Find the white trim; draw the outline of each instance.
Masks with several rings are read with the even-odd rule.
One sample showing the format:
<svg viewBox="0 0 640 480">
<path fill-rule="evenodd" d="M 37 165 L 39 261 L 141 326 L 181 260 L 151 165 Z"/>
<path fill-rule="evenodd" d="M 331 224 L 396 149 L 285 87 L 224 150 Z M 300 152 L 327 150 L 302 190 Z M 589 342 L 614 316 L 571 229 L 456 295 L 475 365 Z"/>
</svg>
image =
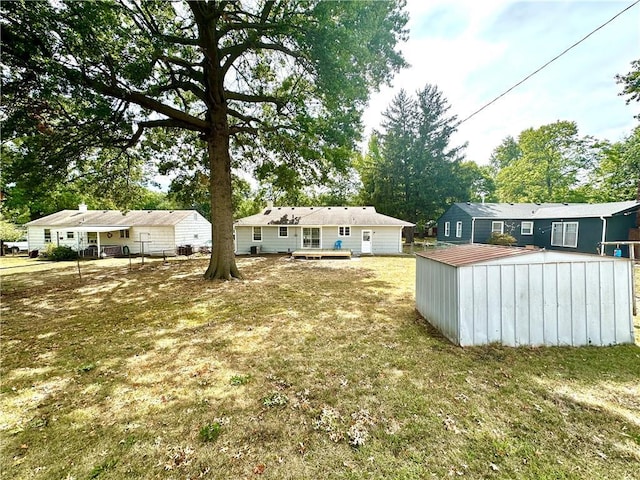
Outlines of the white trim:
<svg viewBox="0 0 640 480">
<path fill-rule="evenodd" d="M 456 224 L 456 238 L 460 238 L 462 237 L 463 227 L 463 222 L 461 221 L 457 221 Z"/>
<path fill-rule="evenodd" d="M 262 242 L 263 240 L 263 235 L 262 226 L 254 226 L 253 228 L 252 226 L 251 236 L 252 242 Z M 256 239 L 255 233 L 255 229 L 259 229 L 260 233 L 260 239 Z"/>
<path fill-rule="evenodd" d="M 360 235 L 361 243 L 361 253 L 372 254 L 373 252 L 373 230 L 365 229 L 364 228 L 361 232 L 361 237 Z M 364 236 L 365 232 L 369 232 L 369 241 L 367 242 L 364 241 Z M 366 244 L 364 243 L 369 243 L 369 248 L 367 252 L 363 247 Z"/>
<path fill-rule="evenodd" d="M 579 222 L 575 221 L 570 222 L 552 222 L 551 235 L 551 245 L 556 246 L 570 248 L 577 248 L 578 240 L 578 234 Z M 567 244 L 567 230 L 570 225 L 575 225 L 575 241 L 571 244 Z M 554 231 L 557 227 L 561 228 L 561 243 L 554 243 Z"/>
<path fill-rule="evenodd" d="M 446 221 L 444 224 L 444 235 L 445 237 L 449 237 L 450 235 L 450 221 Z"/>
<path fill-rule="evenodd" d="M 289 236 L 289 227 L 287 226 L 279 225 L 278 228 L 278 238 L 288 238 Z M 281 235 L 281 230 L 282 228 L 286 229 L 286 235 Z"/>
<path fill-rule="evenodd" d="M 534 234 L 534 222 L 532 221 L 522 221 L 521 224 L 521 235 L 525 236 L 530 236 Z M 528 230 L 529 233 L 525 232 L 525 228 L 524 227 L 526 223 L 530 226 Z"/>
<path fill-rule="evenodd" d="M 318 226 L 309 227 L 305 226 L 302 227 L 301 236 L 301 247 L 304 248 L 314 248 L 321 249 L 322 247 L 322 228 Z M 309 230 L 317 229 L 319 232 L 319 243 L 318 247 L 314 247 L 313 244 L 313 234 L 311 231 L 311 236 L 310 238 L 311 242 L 311 246 L 305 246 L 304 244 L 305 238 L 305 234 L 304 230 L 306 229 L 311 229 Z"/>
<path fill-rule="evenodd" d="M 338 226 L 338 236 L 341 237 L 350 237 L 351 235 L 351 226 L 347 225 L 343 226 Z M 342 234 L 341 232 L 342 230 Z"/>
<path fill-rule="evenodd" d="M 504 232 L 504 221 L 492 221 L 491 224 L 491 233 L 498 233 L 503 234 Z M 494 227 L 494 224 L 498 224 L 500 225 L 500 229 L 499 233 Z"/>
</svg>

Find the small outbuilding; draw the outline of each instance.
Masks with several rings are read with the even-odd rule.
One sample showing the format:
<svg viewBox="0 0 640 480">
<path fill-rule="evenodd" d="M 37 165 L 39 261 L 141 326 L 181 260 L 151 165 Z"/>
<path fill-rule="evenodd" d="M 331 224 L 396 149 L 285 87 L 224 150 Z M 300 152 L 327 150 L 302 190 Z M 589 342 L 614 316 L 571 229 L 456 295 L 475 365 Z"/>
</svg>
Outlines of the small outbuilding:
<svg viewBox="0 0 640 480">
<path fill-rule="evenodd" d="M 509 346 L 593 346 L 634 343 L 632 308 L 633 291 L 633 264 L 629 259 L 567 252 L 476 244 L 469 244 L 417 254 L 416 277 L 416 308 L 425 319 L 437 328 L 453 343 L 464 346 L 498 343 Z"/>
</svg>

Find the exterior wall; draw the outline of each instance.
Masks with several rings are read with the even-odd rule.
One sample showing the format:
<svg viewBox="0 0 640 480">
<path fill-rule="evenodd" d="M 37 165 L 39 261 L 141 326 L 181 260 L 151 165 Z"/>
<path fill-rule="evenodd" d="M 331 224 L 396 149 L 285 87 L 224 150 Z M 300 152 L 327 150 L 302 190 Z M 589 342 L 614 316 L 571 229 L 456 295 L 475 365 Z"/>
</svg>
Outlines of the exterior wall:
<svg viewBox="0 0 640 480">
<path fill-rule="evenodd" d="M 629 230 L 635 228 L 635 211 L 631 215 L 617 215 L 611 218 L 607 218 L 607 229 L 605 241 L 620 241 L 629 240 Z M 607 245 L 605 251 L 607 255 L 613 255 L 613 251 L 616 247 L 612 245 Z M 628 246 L 619 246 L 622 250 L 622 255 L 625 257 L 629 257 L 629 250 Z"/>
<path fill-rule="evenodd" d="M 100 246 L 127 246 L 132 254 L 141 253 L 141 238 L 148 238 L 151 242 L 144 244 L 144 253 L 159 252 L 166 250 L 175 250 L 174 226 L 152 227 L 143 227 L 133 227 L 129 230 L 130 238 L 120 238 L 119 231 L 98 233 Z M 51 232 L 51 243 L 58 245 L 65 245 L 77 250 L 88 247 L 88 232 L 74 232 L 74 239 L 66 239 L 66 232 L 73 232 L 73 227 L 52 227 Z M 46 227 L 30 226 L 27 234 L 29 250 L 43 250 L 47 247 L 44 238 L 44 231 Z M 110 238 L 107 233 L 113 234 Z"/>
<path fill-rule="evenodd" d="M 29 251 L 36 250 L 43 250 L 46 246 L 44 239 L 44 232 L 45 228 L 37 226 L 31 226 L 27 228 L 27 235 L 28 249 Z M 52 242 L 54 238 L 54 233 L 52 231 Z"/>
<path fill-rule="evenodd" d="M 466 266 L 458 269 L 460 308 L 459 316 L 460 328 L 459 345 L 478 345 L 495 342 L 510 346 L 529 345 L 569 346 L 606 345 L 634 342 L 631 306 L 632 264 L 625 260 L 602 257 L 602 259 L 566 262 Z M 448 283 L 448 275 L 440 280 Z"/>
<path fill-rule="evenodd" d="M 342 240 L 342 249 L 349 249 L 355 254 L 361 254 L 362 230 L 368 230 L 372 231 L 372 254 L 396 254 L 402 252 L 402 240 L 401 235 L 402 227 L 379 226 L 372 227 L 360 226 L 350 226 L 350 236 L 339 236 L 339 226 L 323 226 L 314 228 L 321 228 L 320 249 L 332 249 L 337 240 Z M 239 226 L 235 227 L 236 245 L 236 254 L 249 254 L 252 246 L 259 246 L 262 253 L 286 253 L 303 248 L 302 239 L 302 226 L 288 226 L 288 238 L 279 238 L 278 234 L 280 225 L 270 225 L 262 227 L 262 242 L 253 241 L 253 227 Z"/>
<path fill-rule="evenodd" d="M 488 243 L 491 235 L 492 226 L 492 222 L 503 221 L 503 233 L 512 235 L 516 240 L 516 245 L 518 246 L 533 245 L 535 241 L 535 234 L 531 235 L 522 235 L 522 222 L 533 221 L 533 228 L 535 233 L 540 221 L 530 220 L 518 220 L 494 218 L 496 219 L 476 219 L 474 223 L 474 243 Z"/>
<path fill-rule="evenodd" d="M 470 215 L 454 204 L 438 219 L 437 230 L 437 240 L 442 242 L 453 243 L 471 243 L 472 220 Z M 462 235 L 460 238 L 456 237 L 456 224 L 458 221 L 462 221 Z M 445 223 L 450 221 L 450 229 L 449 236 L 445 236 Z"/>
<path fill-rule="evenodd" d="M 200 247 L 207 241 L 212 239 L 212 234 L 211 223 L 204 217 L 195 211 L 192 215 L 190 215 L 177 224 L 175 226 L 175 246 L 189 245 L 196 247 Z"/>
<path fill-rule="evenodd" d="M 342 249 L 350 250 L 355 254 L 360 254 L 362 250 L 362 230 L 368 230 L 372 232 L 372 243 L 371 247 L 374 254 L 393 254 L 402 252 L 402 227 L 388 227 L 384 226 L 370 227 L 351 226 L 351 235 L 344 237 L 339 236 L 338 226 L 311 227 L 320 229 L 320 248 L 327 249 L 332 249 L 335 244 L 336 240 L 342 240 Z M 268 225 L 262 227 L 262 242 L 253 241 L 253 227 L 240 226 L 236 227 L 236 254 L 250 254 L 252 246 L 260 246 L 261 253 L 286 253 L 302 249 L 302 227 L 298 225 L 288 225 L 289 234 L 288 238 L 278 238 L 278 232 L 280 225 Z"/>
<path fill-rule="evenodd" d="M 442 334 L 455 344 L 459 344 L 458 300 L 457 269 L 451 266 L 422 257 L 416 256 L 416 307 L 421 315 L 442 332 Z"/>
</svg>

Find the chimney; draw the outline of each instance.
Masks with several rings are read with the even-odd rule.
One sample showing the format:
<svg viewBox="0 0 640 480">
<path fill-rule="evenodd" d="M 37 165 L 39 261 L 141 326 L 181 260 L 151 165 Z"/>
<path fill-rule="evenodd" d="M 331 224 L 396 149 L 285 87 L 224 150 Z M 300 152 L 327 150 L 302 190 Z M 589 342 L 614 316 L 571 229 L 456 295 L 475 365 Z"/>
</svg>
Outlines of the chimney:
<svg viewBox="0 0 640 480">
<path fill-rule="evenodd" d="M 78 207 L 79 212 L 87 212 L 87 205 L 83 203 L 80 203 Z"/>
</svg>

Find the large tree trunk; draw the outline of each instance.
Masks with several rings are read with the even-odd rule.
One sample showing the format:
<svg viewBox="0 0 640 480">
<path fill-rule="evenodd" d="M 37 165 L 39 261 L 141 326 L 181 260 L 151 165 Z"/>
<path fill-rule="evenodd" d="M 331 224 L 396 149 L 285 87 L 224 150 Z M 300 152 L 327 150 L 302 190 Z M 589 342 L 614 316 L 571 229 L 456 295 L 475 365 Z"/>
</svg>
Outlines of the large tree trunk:
<svg viewBox="0 0 640 480">
<path fill-rule="evenodd" d="M 223 279 L 242 278 L 236 265 L 234 249 L 231 171 L 228 135 L 221 134 L 212 136 L 208 141 L 208 150 L 210 169 L 210 189 L 212 236 L 212 252 L 209 265 L 204 275 L 205 279 Z"/>
</svg>

